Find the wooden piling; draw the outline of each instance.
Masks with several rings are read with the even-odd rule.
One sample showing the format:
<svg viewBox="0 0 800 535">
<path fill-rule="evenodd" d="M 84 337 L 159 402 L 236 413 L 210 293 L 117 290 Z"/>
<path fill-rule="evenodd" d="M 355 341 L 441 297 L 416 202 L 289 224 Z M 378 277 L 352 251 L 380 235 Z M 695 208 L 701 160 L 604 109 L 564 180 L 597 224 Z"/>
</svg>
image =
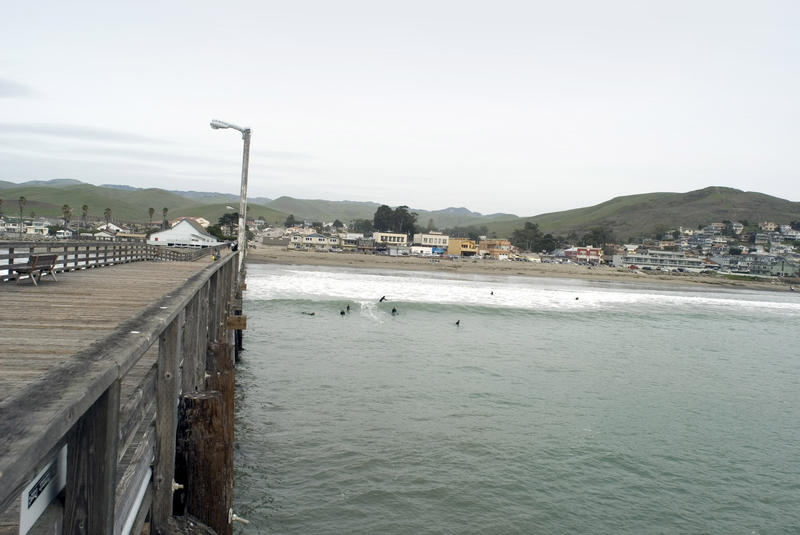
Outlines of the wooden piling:
<svg viewBox="0 0 800 535">
<path fill-rule="evenodd" d="M 232 535 L 232 526 L 229 519 L 233 501 L 233 452 L 232 443 L 222 438 L 231 426 L 222 393 L 215 391 L 188 393 L 182 397 L 179 410 L 180 416 L 178 435 L 177 465 L 186 467 L 184 489 L 185 513 L 195 517 L 221 535 Z"/>
</svg>

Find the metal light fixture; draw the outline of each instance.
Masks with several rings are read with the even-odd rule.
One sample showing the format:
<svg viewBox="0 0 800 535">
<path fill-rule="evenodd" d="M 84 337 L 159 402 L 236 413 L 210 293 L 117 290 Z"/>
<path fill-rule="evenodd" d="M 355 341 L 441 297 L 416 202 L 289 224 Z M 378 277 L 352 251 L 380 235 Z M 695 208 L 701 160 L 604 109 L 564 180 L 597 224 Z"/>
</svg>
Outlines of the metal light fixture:
<svg viewBox="0 0 800 535">
<path fill-rule="evenodd" d="M 223 129 L 230 128 L 241 132 L 243 141 L 243 156 L 240 197 L 238 242 L 239 244 L 239 261 L 237 279 L 240 287 L 242 283 L 242 273 L 247 247 L 246 225 L 247 191 L 247 184 L 249 160 L 249 152 L 251 133 L 250 128 L 238 126 L 221 120 L 213 119 L 210 123 L 211 129 Z"/>
</svg>

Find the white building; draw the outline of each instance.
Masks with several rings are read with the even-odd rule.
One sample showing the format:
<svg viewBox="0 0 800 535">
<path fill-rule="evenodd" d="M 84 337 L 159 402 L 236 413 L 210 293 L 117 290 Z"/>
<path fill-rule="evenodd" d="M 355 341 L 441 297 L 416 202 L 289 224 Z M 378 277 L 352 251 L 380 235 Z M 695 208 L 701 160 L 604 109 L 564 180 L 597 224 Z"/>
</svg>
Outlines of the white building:
<svg viewBox="0 0 800 535">
<path fill-rule="evenodd" d="M 640 251 L 623 255 L 613 255 L 613 265 L 616 267 L 625 267 L 636 266 L 639 268 L 645 267 L 656 268 L 667 270 L 675 270 L 679 268 L 684 270 L 697 271 L 704 269 L 704 263 L 700 258 L 694 257 L 688 257 L 682 252 L 678 252 L 655 250 Z"/>
<path fill-rule="evenodd" d="M 432 232 L 428 233 L 414 233 L 413 240 L 414 245 L 418 245 L 448 249 L 449 241 L 449 236 L 443 234 L 438 232 Z"/>
<path fill-rule="evenodd" d="M 152 233 L 147 243 L 151 245 L 158 245 L 172 247 L 188 247 L 199 248 L 213 246 L 223 244 L 216 238 L 209 234 L 197 223 L 190 219 L 184 219 L 171 228 L 160 232 Z"/>
<path fill-rule="evenodd" d="M 96 228 L 97 231 L 105 231 L 112 234 L 123 231 L 123 228 L 113 224 L 109 222 L 110 223 L 105 223 L 101 225 Z"/>
<path fill-rule="evenodd" d="M 43 218 L 37 220 L 32 220 L 31 223 L 25 226 L 25 230 L 26 234 L 33 235 L 39 235 L 44 236 L 48 235 L 49 231 L 48 225 L 47 221 Z"/>
<path fill-rule="evenodd" d="M 377 244 L 381 243 L 382 244 L 393 246 L 407 246 L 407 235 L 401 233 L 373 232 L 373 238 Z"/>
</svg>

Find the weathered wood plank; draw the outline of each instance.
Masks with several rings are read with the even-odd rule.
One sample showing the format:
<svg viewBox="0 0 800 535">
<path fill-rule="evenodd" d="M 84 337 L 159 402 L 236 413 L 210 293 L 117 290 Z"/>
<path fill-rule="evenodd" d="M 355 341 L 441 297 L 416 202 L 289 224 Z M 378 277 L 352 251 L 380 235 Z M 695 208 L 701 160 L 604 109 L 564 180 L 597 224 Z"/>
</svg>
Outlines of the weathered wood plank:
<svg viewBox="0 0 800 535">
<path fill-rule="evenodd" d="M 112 533 L 114 524 L 116 479 L 120 392 L 120 381 L 113 382 L 94 404 L 77 422 L 69 440 L 67 470 L 68 468 L 64 518 L 64 531 L 73 534 L 89 534 Z"/>
<path fill-rule="evenodd" d="M 179 391 L 179 385 L 177 379 L 178 363 L 181 353 L 183 318 L 181 313 L 161 335 L 156 390 L 157 411 L 156 422 L 156 461 L 154 466 L 153 483 L 154 496 L 153 503 L 153 527 L 158 531 L 165 529 L 172 512 L 172 486 L 175 463 L 175 437 L 177 422 L 177 402 Z"/>
<path fill-rule="evenodd" d="M 154 460 L 155 454 L 155 432 L 154 425 L 150 424 L 138 437 L 134 448 L 127 454 L 120 464 L 120 475 L 116 493 L 116 520 L 114 530 L 115 535 L 120 534 L 128 515 L 135 514 L 139 511 L 132 511 L 141 487 L 150 477 L 150 467 Z"/>
</svg>

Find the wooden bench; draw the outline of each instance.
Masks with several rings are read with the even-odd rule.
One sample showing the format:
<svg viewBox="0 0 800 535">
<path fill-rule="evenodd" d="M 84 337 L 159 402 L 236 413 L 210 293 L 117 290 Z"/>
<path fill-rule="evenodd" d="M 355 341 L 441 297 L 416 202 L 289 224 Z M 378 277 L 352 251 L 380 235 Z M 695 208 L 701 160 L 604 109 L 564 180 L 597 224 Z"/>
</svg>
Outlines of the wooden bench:
<svg viewBox="0 0 800 535">
<path fill-rule="evenodd" d="M 31 281 L 37 286 L 42 276 L 49 273 L 57 282 L 55 274 L 55 266 L 58 256 L 57 254 L 31 254 L 26 265 L 12 269 L 18 273 L 16 280 L 17 284 L 20 283 L 22 275 L 28 275 Z"/>
</svg>

